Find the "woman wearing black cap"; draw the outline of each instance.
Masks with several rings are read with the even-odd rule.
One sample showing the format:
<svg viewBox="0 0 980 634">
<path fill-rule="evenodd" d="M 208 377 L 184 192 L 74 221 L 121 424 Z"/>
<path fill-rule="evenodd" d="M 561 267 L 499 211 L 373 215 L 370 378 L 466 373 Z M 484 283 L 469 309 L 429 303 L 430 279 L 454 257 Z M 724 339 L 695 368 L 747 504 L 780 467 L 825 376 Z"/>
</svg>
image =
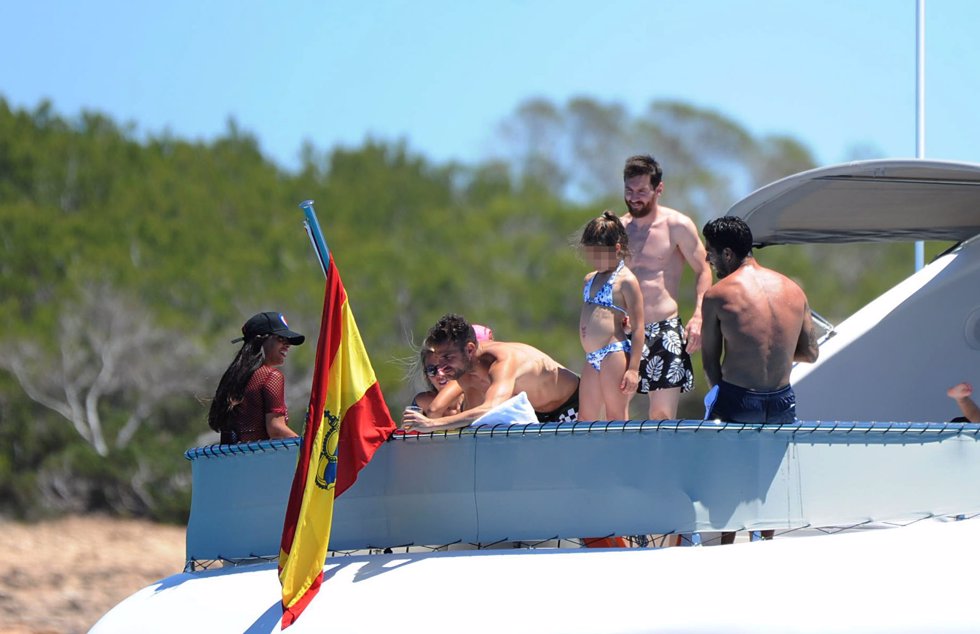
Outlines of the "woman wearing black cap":
<svg viewBox="0 0 980 634">
<path fill-rule="evenodd" d="M 288 426 L 284 374 L 276 367 L 282 365 L 291 345 L 301 345 L 305 340 L 304 336 L 289 329 L 281 312 L 263 312 L 253 316 L 242 327 L 243 337 L 234 340 L 244 342 L 236 357 L 221 378 L 209 411 L 208 421 L 211 428 L 221 434 L 221 444 L 230 444 L 277 438 L 286 438 L 298 436 Z"/>
</svg>

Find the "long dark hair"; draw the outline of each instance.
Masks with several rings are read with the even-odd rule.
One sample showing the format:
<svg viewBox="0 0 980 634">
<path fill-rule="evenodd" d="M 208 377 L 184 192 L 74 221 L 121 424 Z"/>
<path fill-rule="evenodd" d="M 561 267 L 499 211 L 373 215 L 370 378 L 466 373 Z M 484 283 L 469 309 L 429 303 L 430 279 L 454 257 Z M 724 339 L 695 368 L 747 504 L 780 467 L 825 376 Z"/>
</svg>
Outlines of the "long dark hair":
<svg viewBox="0 0 980 634">
<path fill-rule="evenodd" d="M 228 429 L 232 414 L 243 399 L 245 389 L 254 372 L 262 366 L 265 360 L 264 344 L 269 335 L 263 335 L 254 337 L 242 345 L 235 358 L 225 372 L 220 380 L 209 410 L 208 421 L 209 426 L 216 432 L 221 432 Z"/>
</svg>

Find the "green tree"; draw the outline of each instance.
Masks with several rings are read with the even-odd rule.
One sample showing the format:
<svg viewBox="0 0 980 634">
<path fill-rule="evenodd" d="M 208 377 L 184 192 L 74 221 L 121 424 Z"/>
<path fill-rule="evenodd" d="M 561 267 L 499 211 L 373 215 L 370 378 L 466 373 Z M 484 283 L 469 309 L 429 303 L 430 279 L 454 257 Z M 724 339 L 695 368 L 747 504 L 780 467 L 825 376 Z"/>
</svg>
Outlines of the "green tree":
<svg viewBox="0 0 980 634">
<path fill-rule="evenodd" d="M 205 423 L 208 400 L 236 348 L 229 343 L 250 314 L 280 309 L 313 344 L 319 325 L 325 284 L 303 229 L 298 202 L 312 198 L 391 411 L 398 412 L 418 388 L 402 360 L 416 357 L 414 346 L 442 313 L 457 312 L 493 327 L 498 338 L 529 342 L 575 370 L 583 361 L 576 331 L 584 264 L 573 246 L 584 223 L 606 207 L 621 208 L 621 165 L 627 155 L 650 151 L 665 164 L 668 204 L 705 221 L 760 184 L 812 166 L 809 150 L 789 137 L 755 137 L 720 113 L 676 102 L 655 102 L 637 116 L 618 105 L 580 96 L 559 106 L 541 98 L 523 103 L 502 123 L 500 158 L 436 165 L 401 141 L 368 140 L 359 147 L 318 149 L 308 141 L 301 149 L 301 167 L 291 174 L 267 160 L 257 139 L 231 119 L 222 135 L 210 142 L 191 142 L 168 133 L 140 134 L 134 124 L 119 124 L 96 112 L 62 118 L 49 102 L 18 111 L 0 97 L 0 313 L 8 317 L 1 339 L 7 351 L 0 372 L 0 511 L 30 517 L 69 510 L 101 510 L 181 521 L 185 518 L 189 485 L 182 449 L 213 439 Z M 911 247 L 884 245 L 881 250 L 843 247 L 826 256 L 807 246 L 763 249 L 760 260 L 801 280 L 815 308 L 833 318 L 843 316 L 909 273 Z M 294 347 L 285 368 L 293 428 L 301 426 L 309 392 L 315 346 Z M 886 258 L 886 272 L 872 277 L 858 274 L 873 258 Z M 693 280 L 682 282 L 681 314 L 692 311 Z M 683 400 L 681 414 L 700 415 L 700 392 Z"/>
</svg>

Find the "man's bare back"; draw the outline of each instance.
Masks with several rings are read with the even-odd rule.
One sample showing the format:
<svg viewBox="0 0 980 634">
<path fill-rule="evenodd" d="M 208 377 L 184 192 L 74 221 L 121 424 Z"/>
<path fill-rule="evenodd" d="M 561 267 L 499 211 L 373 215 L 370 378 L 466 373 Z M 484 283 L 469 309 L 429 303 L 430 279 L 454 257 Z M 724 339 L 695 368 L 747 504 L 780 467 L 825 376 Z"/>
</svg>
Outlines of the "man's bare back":
<svg viewBox="0 0 980 634">
<path fill-rule="evenodd" d="M 523 391 L 527 393 L 529 402 L 536 411 L 545 412 L 553 410 L 566 401 L 577 388 L 579 380 L 574 373 L 556 362 L 538 349 L 524 343 L 491 341 L 483 343 L 478 350 L 474 369 L 462 375 L 458 380 L 466 393 L 482 391 L 485 396 L 484 402 L 492 407 Z"/>
<path fill-rule="evenodd" d="M 756 391 L 771 391 L 788 385 L 794 360 L 812 361 L 816 359 L 816 345 L 814 331 L 807 300 L 801 288 L 784 275 L 761 266 L 750 255 L 738 268 L 720 281 L 705 294 L 703 302 L 705 352 L 705 370 L 712 386 L 721 381 Z M 712 353 L 716 348 L 716 331 L 724 343 L 724 359 L 719 369 L 713 359 L 709 364 L 709 340 Z"/>
</svg>

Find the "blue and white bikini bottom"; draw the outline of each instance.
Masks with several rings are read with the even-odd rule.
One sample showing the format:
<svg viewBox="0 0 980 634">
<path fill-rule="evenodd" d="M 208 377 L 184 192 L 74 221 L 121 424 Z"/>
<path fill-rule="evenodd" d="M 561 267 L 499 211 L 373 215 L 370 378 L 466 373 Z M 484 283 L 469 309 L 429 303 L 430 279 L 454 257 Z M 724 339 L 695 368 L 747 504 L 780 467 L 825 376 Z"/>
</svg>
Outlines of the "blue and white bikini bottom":
<svg viewBox="0 0 980 634">
<path fill-rule="evenodd" d="M 586 355 L 586 360 L 597 372 L 600 371 L 602 360 L 611 353 L 621 351 L 629 354 L 631 350 L 631 342 L 627 340 L 613 342 L 607 345 Z"/>
</svg>

